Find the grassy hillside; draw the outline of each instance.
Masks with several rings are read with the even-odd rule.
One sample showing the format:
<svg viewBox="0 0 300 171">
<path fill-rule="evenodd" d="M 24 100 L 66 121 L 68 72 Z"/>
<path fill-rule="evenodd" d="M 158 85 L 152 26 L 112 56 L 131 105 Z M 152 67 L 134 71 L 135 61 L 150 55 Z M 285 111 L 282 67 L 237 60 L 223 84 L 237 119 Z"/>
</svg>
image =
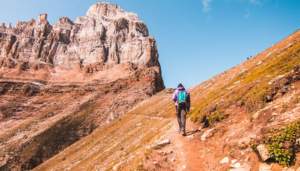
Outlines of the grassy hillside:
<svg viewBox="0 0 300 171">
<path fill-rule="evenodd" d="M 299 38 L 300 31 L 298 31 L 281 42 L 268 49 L 262 53 L 255 56 L 251 59 L 207 81 L 192 89 L 193 99 L 194 97 L 193 106 L 195 109 L 190 113 L 191 119 L 195 122 L 208 122 L 219 121 L 229 113 L 228 108 L 233 105 L 234 105 L 240 108 L 244 107 L 250 115 L 265 107 L 267 103 L 279 98 L 280 95 L 276 96 L 276 93 L 285 86 L 291 84 L 292 80 L 288 76 L 288 75 L 296 65 L 300 63 L 300 45 Z M 282 92 L 283 95 L 286 92 Z"/>
<path fill-rule="evenodd" d="M 157 140 L 165 134 L 171 126 L 170 121 L 157 118 L 152 118 L 140 115 L 126 115 L 117 120 L 116 120 L 95 131 L 90 135 L 74 144 L 38 167 L 33 170 L 100 170 L 98 169 L 109 170 L 113 169 L 118 170 L 132 170 L 144 167 L 142 166 L 141 160 L 150 149 L 151 145 L 155 144 Z"/>
</svg>

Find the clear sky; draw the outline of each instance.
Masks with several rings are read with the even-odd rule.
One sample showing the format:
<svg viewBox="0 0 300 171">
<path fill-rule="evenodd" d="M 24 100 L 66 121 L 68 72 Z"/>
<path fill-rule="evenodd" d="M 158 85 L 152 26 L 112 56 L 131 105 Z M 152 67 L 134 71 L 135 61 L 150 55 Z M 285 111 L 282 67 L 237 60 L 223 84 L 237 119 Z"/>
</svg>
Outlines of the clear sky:
<svg viewBox="0 0 300 171">
<path fill-rule="evenodd" d="M 148 27 L 150 33 L 156 39 L 159 53 L 159 60 L 161 64 L 163 77 L 166 87 L 176 87 L 180 81 L 186 87 L 191 87 L 240 63 L 246 60 L 248 56 L 257 54 L 296 31 L 300 28 L 300 0 L 104 0 L 107 2 L 116 4 L 121 7 L 126 11 L 138 14 L 140 20 L 144 21 Z M 0 0 L 0 23 L 5 23 L 6 25 L 11 22 L 13 26 L 19 21 L 28 21 L 32 18 L 37 19 L 38 14 L 47 13 L 50 24 L 54 25 L 59 18 L 64 16 L 76 20 L 77 17 L 85 15 L 89 7 L 100 1 L 94 0 Z"/>
</svg>

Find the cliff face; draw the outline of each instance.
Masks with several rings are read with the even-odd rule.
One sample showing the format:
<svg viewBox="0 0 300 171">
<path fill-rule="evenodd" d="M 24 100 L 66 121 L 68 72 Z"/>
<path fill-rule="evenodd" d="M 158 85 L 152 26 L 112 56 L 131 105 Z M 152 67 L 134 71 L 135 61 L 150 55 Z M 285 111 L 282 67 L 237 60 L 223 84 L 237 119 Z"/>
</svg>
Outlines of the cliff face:
<svg viewBox="0 0 300 171">
<path fill-rule="evenodd" d="M 107 68 L 120 64 L 129 62 L 135 65 L 136 68 L 143 68 L 154 67 L 160 75 L 160 66 L 158 60 L 158 53 L 156 47 L 156 42 L 152 36 L 149 36 L 147 26 L 143 22 L 139 20 L 136 14 L 126 12 L 121 8 L 116 5 L 104 3 L 101 2 L 90 7 L 85 17 L 79 17 L 75 22 L 66 17 L 60 18 L 54 26 L 49 25 L 47 18 L 47 14 L 41 14 L 36 22 L 33 18 L 28 22 L 18 22 L 14 28 L 6 27 L 2 23 L 1 30 L 1 36 L 0 43 L 1 47 L 0 54 L 2 58 L 7 57 L 36 64 L 43 63 L 53 65 L 55 69 L 65 69 L 81 67 L 86 67 L 93 64 L 93 70 L 101 70 L 106 67 Z"/>
<path fill-rule="evenodd" d="M 93 132 L 97 128 L 102 127 L 131 110 L 134 105 L 164 89 L 156 44 L 153 36 L 149 36 L 147 26 L 139 20 L 136 14 L 126 12 L 116 5 L 100 2 L 90 7 L 85 17 L 80 17 L 75 21 L 65 17 L 59 19 L 55 25 L 50 25 L 47 20 L 47 14 L 40 15 L 36 22 L 33 18 L 28 22 L 18 22 L 15 27 L 0 25 L 0 157 L 0 170 L 24 170 L 34 168 L 72 144 Z"/>
</svg>

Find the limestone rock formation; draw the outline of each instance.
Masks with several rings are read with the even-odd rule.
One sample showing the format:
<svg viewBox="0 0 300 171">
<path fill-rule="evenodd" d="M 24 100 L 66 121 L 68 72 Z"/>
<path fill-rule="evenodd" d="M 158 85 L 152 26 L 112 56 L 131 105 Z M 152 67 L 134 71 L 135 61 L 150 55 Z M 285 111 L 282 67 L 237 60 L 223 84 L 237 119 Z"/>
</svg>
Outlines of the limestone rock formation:
<svg viewBox="0 0 300 171">
<path fill-rule="evenodd" d="M 146 99 L 165 88 L 162 78 L 155 38 L 149 35 L 147 26 L 140 20 L 136 14 L 126 12 L 116 5 L 100 2 L 90 7 L 85 17 L 79 17 L 75 22 L 66 17 L 60 18 L 55 25 L 51 26 L 47 20 L 47 14 L 40 14 L 37 20 L 33 19 L 27 22 L 19 22 L 13 27 L 0 24 L 0 156 L 0 170 L 29 170 L 34 168 L 99 128 L 104 126 L 117 119 L 129 111 L 138 103 Z"/>
<path fill-rule="evenodd" d="M 6 27 L 3 23 L 0 27 L 0 59 L 11 58 L 18 61 L 25 61 L 34 64 L 45 63 L 56 70 L 79 68 L 88 67 L 84 70 L 102 71 L 113 67 L 120 64 L 131 63 L 135 69 L 148 68 L 153 67 L 160 76 L 161 74 L 160 65 L 158 59 L 158 52 L 156 46 L 156 42 L 153 36 L 149 36 L 147 26 L 143 22 L 139 20 L 136 14 L 126 12 L 115 4 L 111 4 L 100 2 L 90 7 L 85 17 L 80 17 L 75 21 L 65 17 L 59 19 L 55 25 L 49 25 L 47 18 L 47 14 L 40 14 L 36 22 L 33 18 L 28 22 L 18 22 L 14 28 Z M 160 90 L 164 88 L 163 83 L 160 88 Z"/>
</svg>

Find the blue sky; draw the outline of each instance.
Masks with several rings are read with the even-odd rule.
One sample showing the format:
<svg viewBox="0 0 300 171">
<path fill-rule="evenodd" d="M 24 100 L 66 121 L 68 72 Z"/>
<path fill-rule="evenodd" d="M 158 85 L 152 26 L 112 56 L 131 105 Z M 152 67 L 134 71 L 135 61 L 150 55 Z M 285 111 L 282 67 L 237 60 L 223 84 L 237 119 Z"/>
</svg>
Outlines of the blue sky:
<svg viewBox="0 0 300 171">
<path fill-rule="evenodd" d="M 186 87 L 191 87 L 240 63 L 246 60 L 248 56 L 257 54 L 296 31 L 300 28 L 300 0 L 104 0 L 107 2 L 116 4 L 121 7 L 126 11 L 138 14 L 140 20 L 144 21 L 148 27 L 150 33 L 157 40 L 158 51 L 160 55 L 159 60 L 161 64 L 163 77 L 166 87 L 176 87 L 180 81 Z M 50 24 L 54 25 L 59 18 L 64 16 L 75 20 L 77 17 L 85 15 L 89 7 L 99 1 L 93 0 L 0 0 L 0 23 L 10 23 L 14 26 L 17 21 L 28 21 L 32 18 L 37 19 L 38 14 L 47 13 Z"/>
</svg>

